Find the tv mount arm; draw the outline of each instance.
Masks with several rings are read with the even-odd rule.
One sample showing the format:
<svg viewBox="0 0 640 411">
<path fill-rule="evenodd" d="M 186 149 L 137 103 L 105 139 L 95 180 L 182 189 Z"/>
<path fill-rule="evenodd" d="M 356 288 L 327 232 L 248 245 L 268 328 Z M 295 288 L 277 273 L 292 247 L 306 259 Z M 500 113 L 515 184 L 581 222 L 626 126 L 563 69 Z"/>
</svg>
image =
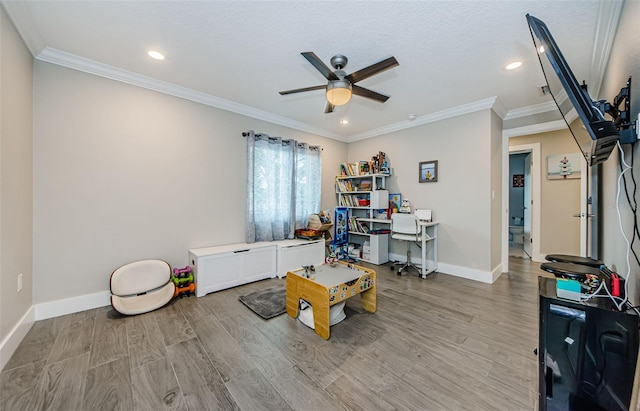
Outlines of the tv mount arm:
<svg viewBox="0 0 640 411">
<path fill-rule="evenodd" d="M 604 99 L 593 103 L 602 113 L 607 113 L 613 118 L 614 122 L 620 133 L 620 144 L 626 144 L 633 143 L 637 140 L 636 131 L 635 133 L 636 124 L 630 120 L 630 99 L 631 77 L 629 77 L 625 87 L 622 88 L 617 96 L 613 99 L 613 103 L 610 103 Z M 621 110 L 620 108 L 621 104 L 625 104 Z M 582 87 L 586 87 L 584 83 Z"/>
</svg>

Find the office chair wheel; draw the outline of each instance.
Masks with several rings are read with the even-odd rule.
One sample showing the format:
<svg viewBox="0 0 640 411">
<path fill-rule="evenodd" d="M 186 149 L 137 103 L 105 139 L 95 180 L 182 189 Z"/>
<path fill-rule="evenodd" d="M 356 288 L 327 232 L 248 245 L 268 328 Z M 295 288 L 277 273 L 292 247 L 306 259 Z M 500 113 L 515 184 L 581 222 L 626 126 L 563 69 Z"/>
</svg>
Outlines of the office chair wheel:
<svg viewBox="0 0 640 411">
<path fill-rule="evenodd" d="M 402 275 L 402 268 L 401 268 L 397 270 L 397 274 L 398 276 Z"/>
</svg>

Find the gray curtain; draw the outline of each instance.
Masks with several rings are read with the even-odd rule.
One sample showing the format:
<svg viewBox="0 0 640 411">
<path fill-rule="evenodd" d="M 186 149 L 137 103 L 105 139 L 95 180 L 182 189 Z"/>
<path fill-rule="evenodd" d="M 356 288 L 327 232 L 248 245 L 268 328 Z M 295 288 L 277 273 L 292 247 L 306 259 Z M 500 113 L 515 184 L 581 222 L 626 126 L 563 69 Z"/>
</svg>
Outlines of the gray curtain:
<svg viewBox="0 0 640 411">
<path fill-rule="evenodd" d="M 309 213 L 318 212 L 320 207 L 321 175 L 320 148 L 297 142 L 250 131 L 242 134 L 247 138 L 247 195 L 246 242 L 269 241 L 293 238 L 295 229 L 305 227 Z"/>
</svg>

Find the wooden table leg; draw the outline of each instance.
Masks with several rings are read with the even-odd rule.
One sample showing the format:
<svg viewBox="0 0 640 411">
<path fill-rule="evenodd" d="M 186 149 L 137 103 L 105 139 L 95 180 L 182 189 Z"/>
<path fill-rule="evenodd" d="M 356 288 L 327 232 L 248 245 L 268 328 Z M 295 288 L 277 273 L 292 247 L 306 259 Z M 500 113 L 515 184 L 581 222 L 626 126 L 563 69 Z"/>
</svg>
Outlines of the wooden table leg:
<svg viewBox="0 0 640 411">
<path fill-rule="evenodd" d="M 319 301 L 317 300 L 311 303 L 313 312 L 314 320 L 314 327 L 317 334 L 324 339 L 329 339 L 330 335 L 330 308 L 328 303 L 328 299 L 325 298 L 324 301 Z"/>
<path fill-rule="evenodd" d="M 288 275 L 286 281 L 286 309 L 289 316 L 293 318 L 297 318 L 299 314 L 299 304 L 300 296 L 299 296 L 297 279 L 292 275 Z"/>
<path fill-rule="evenodd" d="M 374 285 L 373 287 L 361 293 L 360 294 L 361 298 L 361 302 L 363 310 L 373 313 L 375 313 L 377 308 L 376 299 L 376 288 Z"/>
</svg>

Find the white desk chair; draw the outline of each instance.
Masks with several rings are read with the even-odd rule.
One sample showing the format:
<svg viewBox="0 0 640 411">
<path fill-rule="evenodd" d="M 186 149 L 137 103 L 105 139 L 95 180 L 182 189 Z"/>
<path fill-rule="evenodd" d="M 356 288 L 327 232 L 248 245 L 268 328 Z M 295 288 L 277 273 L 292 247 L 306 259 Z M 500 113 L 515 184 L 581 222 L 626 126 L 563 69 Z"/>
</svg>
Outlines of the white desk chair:
<svg viewBox="0 0 640 411">
<path fill-rule="evenodd" d="M 414 242 L 419 245 L 421 241 L 421 230 L 418 218 L 415 214 L 395 213 L 391 215 L 391 238 L 407 242 L 407 261 L 397 270 L 397 274 L 401 275 L 402 271 L 411 267 L 417 270 L 420 276 L 420 268 L 411 262 L 411 243 Z"/>
</svg>

